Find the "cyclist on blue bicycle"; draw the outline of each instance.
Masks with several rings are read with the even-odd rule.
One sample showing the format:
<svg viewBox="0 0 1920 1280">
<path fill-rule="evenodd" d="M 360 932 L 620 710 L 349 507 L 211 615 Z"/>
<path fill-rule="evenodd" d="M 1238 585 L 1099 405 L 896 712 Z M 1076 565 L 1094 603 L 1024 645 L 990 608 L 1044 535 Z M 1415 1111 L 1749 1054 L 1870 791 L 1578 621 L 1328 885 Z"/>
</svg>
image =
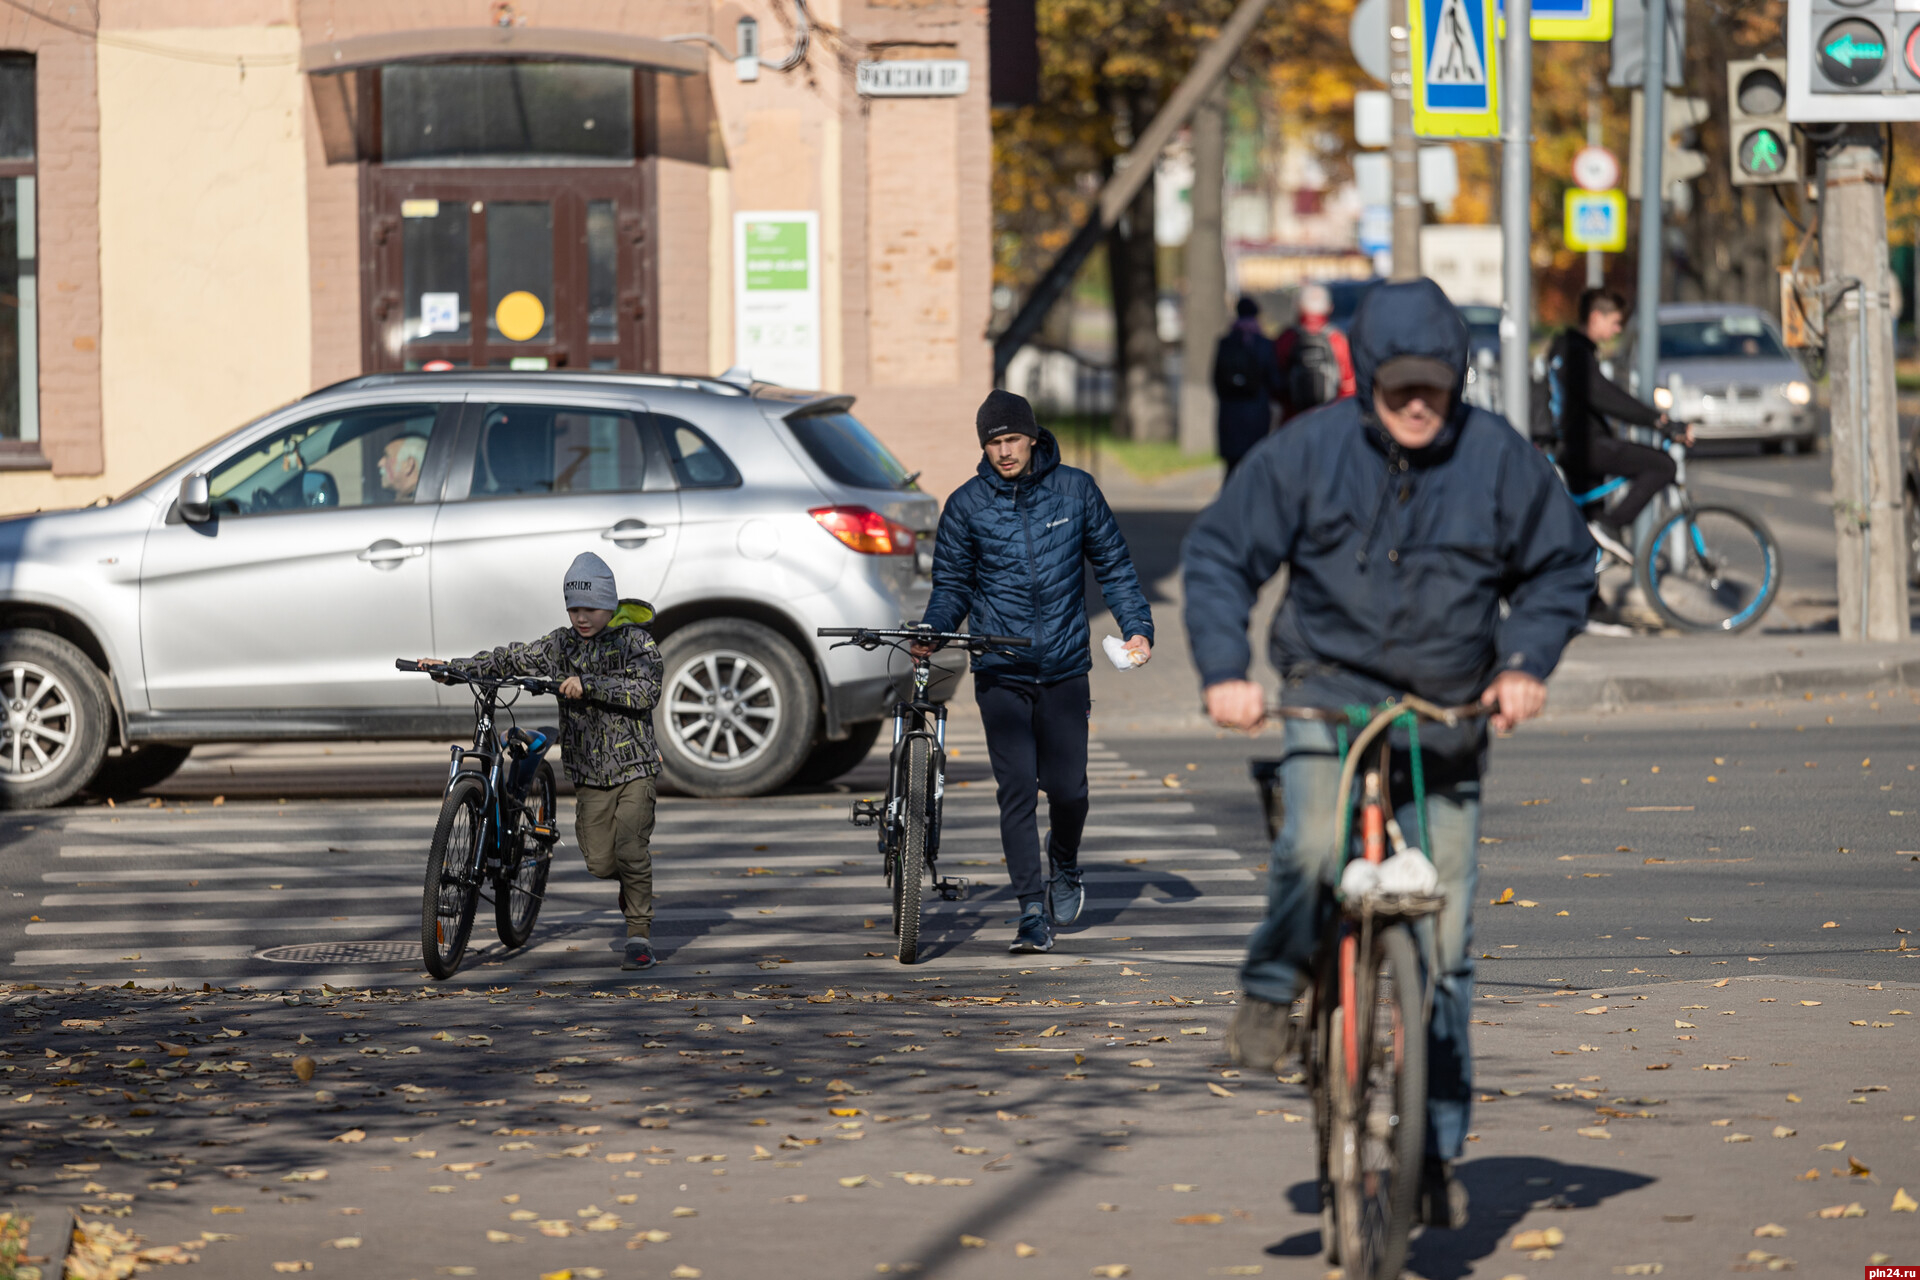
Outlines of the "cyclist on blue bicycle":
<svg viewBox="0 0 1920 1280">
<path fill-rule="evenodd" d="M 1469 346 L 1466 322 L 1433 281 L 1379 285 L 1365 298 L 1351 331 L 1358 395 L 1316 410 L 1255 446 L 1190 532 L 1184 548 L 1185 617 L 1210 716 L 1222 727 L 1256 730 L 1266 717 L 1266 692 L 1249 678 L 1248 616 L 1259 590 L 1285 564 L 1291 568 L 1287 595 L 1272 624 L 1270 652 L 1289 704 L 1338 710 L 1409 692 L 1445 706 L 1477 700 L 1494 706 L 1493 726 L 1503 732 L 1544 709 L 1547 679 L 1571 636 L 1583 629 L 1593 578 L 1594 541 L 1546 459 L 1504 419 L 1462 401 Z M 1431 857 L 1448 902 L 1434 921 L 1435 997 L 1429 1036 L 1427 1162 L 1421 1197 L 1422 1221 L 1443 1228 L 1465 1224 L 1465 1196 L 1450 1172 L 1463 1147 L 1472 1088 L 1468 1028 L 1473 968 L 1469 946 L 1486 737 L 1481 726 L 1422 727 Z M 1229 1031 L 1229 1052 L 1246 1067 L 1272 1071 L 1296 1051 L 1303 1023 L 1289 1015 L 1311 967 L 1346 851 L 1333 849 L 1339 765 L 1335 732 L 1323 721 L 1288 721 L 1281 776 L 1287 816 L 1272 852 L 1267 918 L 1252 934 L 1242 975 L 1245 994 Z M 1392 791 L 1407 796 L 1408 736 L 1395 731 Z M 1406 831 L 1420 829 L 1410 804 L 1395 816 Z"/>
</svg>

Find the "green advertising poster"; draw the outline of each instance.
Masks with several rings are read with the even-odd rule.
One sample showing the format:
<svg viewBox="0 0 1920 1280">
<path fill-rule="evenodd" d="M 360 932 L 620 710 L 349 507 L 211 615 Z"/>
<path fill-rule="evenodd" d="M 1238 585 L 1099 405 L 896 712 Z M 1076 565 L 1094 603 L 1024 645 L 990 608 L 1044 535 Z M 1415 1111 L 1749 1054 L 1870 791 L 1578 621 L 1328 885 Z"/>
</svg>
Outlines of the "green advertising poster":
<svg viewBox="0 0 1920 1280">
<path fill-rule="evenodd" d="M 743 228 L 745 260 L 745 288 L 750 291 L 781 290 L 805 290 L 809 288 L 808 227 L 805 221 L 763 219 L 746 221 Z"/>
<path fill-rule="evenodd" d="M 818 388 L 822 377 L 819 223 L 816 211 L 753 211 L 735 213 L 733 298 L 735 346 L 732 365 L 748 370 L 755 379 L 793 387 Z"/>
</svg>

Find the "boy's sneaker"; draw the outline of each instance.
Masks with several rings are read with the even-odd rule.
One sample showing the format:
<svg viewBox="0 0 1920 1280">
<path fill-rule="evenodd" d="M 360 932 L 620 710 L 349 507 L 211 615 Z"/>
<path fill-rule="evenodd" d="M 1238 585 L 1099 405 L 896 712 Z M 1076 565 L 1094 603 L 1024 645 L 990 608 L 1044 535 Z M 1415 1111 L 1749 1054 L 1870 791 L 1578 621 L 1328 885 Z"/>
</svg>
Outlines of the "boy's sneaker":
<svg viewBox="0 0 1920 1280">
<path fill-rule="evenodd" d="M 1467 1226 L 1469 1219 L 1468 1195 L 1465 1187 L 1453 1177 L 1451 1163 L 1431 1156 L 1425 1160 L 1419 1198 L 1419 1220 L 1430 1228 L 1458 1230 Z"/>
<path fill-rule="evenodd" d="M 1058 927 L 1073 924 L 1078 918 L 1084 906 L 1085 896 L 1082 871 L 1076 866 L 1057 866 L 1048 883 L 1047 899 L 1053 924 Z"/>
<path fill-rule="evenodd" d="M 1009 948 L 1010 953 L 1042 953 L 1051 951 L 1054 944 L 1052 932 L 1043 903 L 1034 903 L 1023 909 L 1016 937 Z"/>
<path fill-rule="evenodd" d="M 1278 1073 L 1299 1051 L 1299 1043 L 1304 1032 L 1305 1020 L 1293 1018 L 1291 1004 L 1279 1004 L 1244 994 L 1227 1030 L 1225 1045 L 1229 1058 L 1242 1067 L 1266 1073 Z"/>
<path fill-rule="evenodd" d="M 630 937 L 626 940 L 622 970 L 643 970 L 653 968 L 657 961 L 648 939 L 641 937 Z"/>
</svg>

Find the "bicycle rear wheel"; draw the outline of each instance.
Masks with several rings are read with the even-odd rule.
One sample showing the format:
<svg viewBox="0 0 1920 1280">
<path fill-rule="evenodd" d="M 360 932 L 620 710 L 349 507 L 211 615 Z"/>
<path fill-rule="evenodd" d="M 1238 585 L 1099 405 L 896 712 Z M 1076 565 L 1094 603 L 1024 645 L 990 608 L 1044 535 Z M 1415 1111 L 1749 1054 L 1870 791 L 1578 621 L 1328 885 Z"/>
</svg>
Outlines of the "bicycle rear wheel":
<svg viewBox="0 0 1920 1280">
<path fill-rule="evenodd" d="M 556 788 L 552 769 L 546 760 L 539 761 L 495 888 L 496 928 L 502 943 L 511 950 L 523 947 L 529 939 L 543 902 L 552 859 L 551 843 L 536 838 L 532 830 L 554 831 Z"/>
<path fill-rule="evenodd" d="M 1417 949 L 1408 926 L 1394 923 L 1377 931 L 1368 953 L 1352 957 L 1356 1009 L 1360 1010 L 1357 1060 L 1349 1061 L 1336 1015 L 1328 1037 L 1329 1177 L 1333 1187 L 1335 1232 L 1345 1273 L 1351 1280 L 1393 1280 L 1403 1267 L 1417 1204 L 1424 1149 L 1426 1068 L 1426 1029 Z"/>
<path fill-rule="evenodd" d="M 899 962 L 912 965 L 918 958 L 927 834 L 930 773 L 930 742 L 924 736 L 908 739 L 905 756 L 906 784 L 902 839 L 896 872 L 895 903 Z"/>
<path fill-rule="evenodd" d="M 486 828 L 484 789 L 478 780 L 463 777 L 454 783 L 443 803 L 430 848 L 422 904 L 422 954 L 427 970 L 437 979 L 450 978 L 458 969 L 468 942 L 477 909 L 480 871 Z"/>
<path fill-rule="evenodd" d="M 1739 632 L 1755 624 L 1765 615 L 1779 589 L 1781 570 L 1777 545 L 1762 519 L 1735 505 L 1718 503 L 1675 512 L 1653 527 L 1636 554 L 1634 577 L 1651 606 L 1667 624 L 1681 630 Z"/>
</svg>

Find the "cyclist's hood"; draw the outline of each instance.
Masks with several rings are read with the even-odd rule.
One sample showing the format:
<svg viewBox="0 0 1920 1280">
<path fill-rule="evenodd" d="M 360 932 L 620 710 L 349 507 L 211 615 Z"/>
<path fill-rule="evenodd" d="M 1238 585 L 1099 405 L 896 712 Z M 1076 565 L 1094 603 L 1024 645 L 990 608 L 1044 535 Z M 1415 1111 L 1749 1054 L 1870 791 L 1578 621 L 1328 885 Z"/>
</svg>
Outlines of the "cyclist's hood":
<svg viewBox="0 0 1920 1280">
<path fill-rule="evenodd" d="M 1457 433 L 1469 410 L 1463 396 L 1470 344 L 1468 327 L 1460 312 L 1431 279 L 1423 278 L 1412 281 L 1377 285 L 1364 296 L 1352 323 L 1349 338 L 1356 385 L 1356 398 L 1364 419 L 1373 424 L 1374 372 L 1388 360 L 1402 356 L 1416 356 L 1443 361 L 1454 373 L 1450 418 L 1437 444 Z"/>
<path fill-rule="evenodd" d="M 629 625 L 644 625 L 652 621 L 655 615 L 654 608 L 650 603 L 638 598 L 622 598 L 608 623 L 608 629 Z"/>
</svg>

